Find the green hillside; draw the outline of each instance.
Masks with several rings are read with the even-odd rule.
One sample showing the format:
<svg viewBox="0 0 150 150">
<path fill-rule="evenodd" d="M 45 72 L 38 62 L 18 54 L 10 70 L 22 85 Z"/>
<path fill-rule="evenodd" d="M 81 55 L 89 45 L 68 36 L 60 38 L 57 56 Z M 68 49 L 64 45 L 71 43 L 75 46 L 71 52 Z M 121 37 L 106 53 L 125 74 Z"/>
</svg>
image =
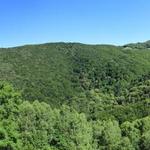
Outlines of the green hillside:
<svg viewBox="0 0 150 150">
<path fill-rule="evenodd" d="M 99 89 L 105 92 L 112 92 L 116 95 L 120 95 L 124 89 L 129 85 L 131 81 L 149 72 L 150 70 L 150 51 L 146 49 L 141 51 L 137 49 L 130 50 L 126 50 L 122 47 L 111 46 L 105 45 L 89 45 L 69 43 L 55 43 L 51 44 L 35 45 L 4 49 L 0 49 L 0 79 L 10 81 L 16 87 L 21 90 L 25 99 L 29 99 L 33 100 L 35 99 L 45 101 L 51 104 L 55 103 L 57 100 L 57 104 L 70 99 L 70 98 L 78 93 L 93 89 Z"/>
<path fill-rule="evenodd" d="M 20 47 L 8 48 L 1 48 L 0 51 L 0 138 L 0 150 L 90 150 L 150 150 L 150 71 L 150 56 L 149 41 L 144 43 L 130 44 L 124 46 L 102 45 L 88 45 L 77 43 L 50 43 L 38 45 L 28 45 Z"/>
</svg>

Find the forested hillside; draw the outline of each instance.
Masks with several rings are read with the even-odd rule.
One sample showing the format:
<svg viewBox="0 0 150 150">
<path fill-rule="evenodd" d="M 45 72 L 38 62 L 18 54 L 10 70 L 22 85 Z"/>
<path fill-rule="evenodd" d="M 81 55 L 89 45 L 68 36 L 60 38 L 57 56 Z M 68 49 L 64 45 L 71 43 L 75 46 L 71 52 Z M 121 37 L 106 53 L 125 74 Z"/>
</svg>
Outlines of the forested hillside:
<svg viewBox="0 0 150 150">
<path fill-rule="evenodd" d="M 150 150 L 150 48 L 150 41 L 144 43 L 130 44 L 124 46 L 102 45 L 88 45 L 77 43 L 50 43 L 38 45 L 30 45 L 12 48 L 0 48 L 0 93 L 0 150 Z"/>
</svg>

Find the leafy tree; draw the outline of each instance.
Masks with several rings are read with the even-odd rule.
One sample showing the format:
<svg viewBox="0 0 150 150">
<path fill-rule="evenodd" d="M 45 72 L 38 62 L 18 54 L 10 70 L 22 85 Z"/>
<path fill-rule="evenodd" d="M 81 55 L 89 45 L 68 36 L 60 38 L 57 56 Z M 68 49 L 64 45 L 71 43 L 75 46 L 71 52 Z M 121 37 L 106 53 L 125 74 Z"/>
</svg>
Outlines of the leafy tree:
<svg viewBox="0 0 150 150">
<path fill-rule="evenodd" d="M 18 110 L 18 106 L 21 102 L 20 95 L 19 93 L 14 91 L 12 87 L 8 84 L 4 83 L 0 83 L 0 120 L 1 118 L 0 127 L 0 149 L 5 149 L 16 150 L 21 148 L 21 142 L 19 138 L 20 134 L 18 131 L 18 125 L 16 121 L 16 119 L 18 115 L 19 111 Z"/>
<path fill-rule="evenodd" d="M 100 121 L 94 122 L 93 127 L 93 137 L 94 141 L 93 143 L 97 145 L 97 149 L 106 148 L 111 148 L 115 147 L 120 143 L 121 139 L 121 131 L 119 125 L 117 121 L 113 121 L 110 120 L 106 121 Z"/>
<path fill-rule="evenodd" d="M 141 149 L 145 150 L 149 150 L 150 148 L 150 130 L 148 131 L 143 133 L 142 137 L 141 141 L 142 139 L 141 145 Z"/>
<path fill-rule="evenodd" d="M 18 119 L 21 136 L 21 141 L 22 139 L 23 145 L 25 150 L 31 149 L 35 150 L 40 149 L 49 149 L 50 147 L 49 143 L 53 136 L 54 129 L 53 127 L 55 123 L 55 116 L 53 111 L 50 106 L 45 103 L 39 103 L 38 101 L 34 101 L 32 104 L 26 101 L 20 105 L 19 111 L 20 110 Z"/>
<path fill-rule="evenodd" d="M 62 106 L 62 107 L 59 112 L 59 117 L 56 124 L 54 128 L 55 129 L 54 138 L 53 140 L 52 138 L 51 145 L 52 145 L 57 148 L 63 150 L 83 150 L 87 149 L 88 150 L 92 150 L 92 143 L 91 145 L 92 137 L 92 129 L 90 123 L 88 123 L 84 114 L 80 114 L 78 113 L 74 110 L 66 106 Z"/>
<path fill-rule="evenodd" d="M 132 144 L 135 149 L 139 149 L 140 140 L 141 136 L 140 130 L 133 125 L 135 124 L 128 122 L 126 122 L 122 124 L 121 127 L 122 131 L 122 135 L 129 138 Z"/>
</svg>

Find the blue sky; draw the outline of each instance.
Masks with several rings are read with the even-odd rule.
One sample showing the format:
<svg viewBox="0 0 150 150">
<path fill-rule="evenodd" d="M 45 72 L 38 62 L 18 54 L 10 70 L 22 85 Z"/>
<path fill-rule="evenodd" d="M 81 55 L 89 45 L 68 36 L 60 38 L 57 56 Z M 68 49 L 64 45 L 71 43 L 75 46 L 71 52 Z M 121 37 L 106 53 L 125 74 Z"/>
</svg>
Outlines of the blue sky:
<svg viewBox="0 0 150 150">
<path fill-rule="evenodd" d="M 0 0 L 0 47 L 16 46 L 19 45 L 50 42 L 58 42 L 62 41 L 67 42 L 79 42 L 93 44 L 99 44 L 104 43 L 122 45 L 130 42 L 134 42 L 150 40 L 150 0 Z"/>
</svg>

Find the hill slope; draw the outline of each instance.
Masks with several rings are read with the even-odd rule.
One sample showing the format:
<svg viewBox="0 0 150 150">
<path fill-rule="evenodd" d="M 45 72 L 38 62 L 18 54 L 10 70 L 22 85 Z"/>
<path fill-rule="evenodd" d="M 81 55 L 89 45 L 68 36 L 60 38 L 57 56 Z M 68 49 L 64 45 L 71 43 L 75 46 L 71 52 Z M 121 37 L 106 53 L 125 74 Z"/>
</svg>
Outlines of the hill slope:
<svg viewBox="0 0 150 150">
<path fill-rule="evenodd" d="M 138 49 L 126 50 L 122 47 L 111 46 L 107 45 L 87 45 L 75 43 L 53 43 L 51 44 L 35 45 L 12 48 L 4 49 L 0 49 L 0 79 L 9 81 L 16 87 L 22 90 L 23 96 L 27 99 L 33 100 L 34 99 L 43 100 L 51 104 L 57 103 L 62 103 L 64 100 L 69 99 L 78 93 L 93 89 L 99 89 L 105 92 L 112 92 L 117 96 L 121 94 L 124 89 L 129 85 L 131 80 L 133 80 L 142 75 L 147 74 L 150 70 L 150 51 L 146 49 Z"/>
<path fill-rule="evenodd" d="M 0 49 L 0 128 L 0 149 L 23 150 L 87 150 L 109 150 L 149 150 L 150 148 L 150 69 L 150 50 L 144 43 L 140 43 L 141 46 L 134 44 L 126 46 L 98 45 L 87 45 L 76 43 L 51 43 L 53 44 L 33 45 L 4 49 Z M 9 84 L 2 81 L 12 83 L 16 90 Z"/>
</svg>

